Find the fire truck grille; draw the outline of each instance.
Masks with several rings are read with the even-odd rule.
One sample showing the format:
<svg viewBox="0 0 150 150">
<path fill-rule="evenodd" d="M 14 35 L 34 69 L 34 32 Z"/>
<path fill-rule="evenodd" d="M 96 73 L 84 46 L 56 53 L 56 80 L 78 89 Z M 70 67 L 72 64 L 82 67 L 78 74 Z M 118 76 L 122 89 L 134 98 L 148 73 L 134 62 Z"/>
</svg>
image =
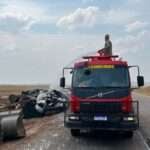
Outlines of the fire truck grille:
<svg viewBox="0 0 150 150">
<path fill-rule="evenodd" d="M 82 102 L 80 105 L 80 112 L 83 113 L 114 113 L 112 114 L 116 113 L 120 113 L 121 111 L 121 103 L 119 102 L 104 102 L 106 103 L 102 102 Z"/>
</svg>

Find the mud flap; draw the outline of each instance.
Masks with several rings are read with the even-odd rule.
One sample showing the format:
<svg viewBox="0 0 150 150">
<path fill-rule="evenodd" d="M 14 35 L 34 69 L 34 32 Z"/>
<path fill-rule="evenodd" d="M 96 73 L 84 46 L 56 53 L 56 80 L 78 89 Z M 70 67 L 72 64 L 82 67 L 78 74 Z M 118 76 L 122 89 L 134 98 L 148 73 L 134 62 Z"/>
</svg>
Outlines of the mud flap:
<svg viewBox="0 0 150 150">
<path fill-rule="evenodd" d="M 23 123 L 23 116 L 21 112 L 22 111 L 7 111 L 9 112 L 0 113 L 0 129 L 1 139 L 11 139 L 25 137 L 25 131 Z"/>
</svg>

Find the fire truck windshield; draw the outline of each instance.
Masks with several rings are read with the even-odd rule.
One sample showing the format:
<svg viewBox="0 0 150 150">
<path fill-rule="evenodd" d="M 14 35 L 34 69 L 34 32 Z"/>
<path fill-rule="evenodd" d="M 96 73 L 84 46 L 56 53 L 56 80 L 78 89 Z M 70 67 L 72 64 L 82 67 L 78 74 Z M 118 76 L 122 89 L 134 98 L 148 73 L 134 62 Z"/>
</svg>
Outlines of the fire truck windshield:
<svg viewBox="0 0 150 150">
<path fill-rule="evenodd" d="M 122 88 L 129 87 L 130 83 L 129 80 L 129 76 L 127 67 L 102 67 L 98 67 L 92 68 L 92 67 L 90 68 L 78 68 L 74 70 L 73 75 L 72 86 L 78 88 L 95 88 L 108 87 L 113 88 L 118 87 Z"/>
</svg>

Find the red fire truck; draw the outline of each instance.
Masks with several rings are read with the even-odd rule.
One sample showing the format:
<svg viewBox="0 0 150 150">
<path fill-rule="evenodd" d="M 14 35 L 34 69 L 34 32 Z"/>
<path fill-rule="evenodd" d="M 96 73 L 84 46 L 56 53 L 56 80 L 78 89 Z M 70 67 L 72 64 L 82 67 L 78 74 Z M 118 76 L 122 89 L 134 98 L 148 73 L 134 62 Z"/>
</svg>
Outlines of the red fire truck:
<svg viewBox="0 0 150 150">
<path fill-rule="evenodd" d="M 63 76 L 60 80 L 60 86 L 65 88 L 65 69 L 71 69 L 72 77 L 72 82 L 70 90 L 69 100 L 69 104 L 66 110 L 64 119 L 64 123 L 66 127 L 70 128 L 72 136 L 79 136 L 82 129 L 93 130 L 107 130 L 120 131 L 124 133 L 128 137 L 133 137 L 133 131 L 139 127 L 139 105 L 138 101 L 134 101 L 131 94 L 133 88 L 131 88 L 131 82 L 129 70 L 130 68 L 135 67 L 137 70 L 137 83 L 138 87 L 143 86 L 144 84 L 144 77 L 140 75 L 140 71 L 139 66 L 128 66 L 128 62 L 124 61 L 117 56 L 86 56 L 80 61 L 75 63 L 73 68 L 63 68 Z"/>
</svg>

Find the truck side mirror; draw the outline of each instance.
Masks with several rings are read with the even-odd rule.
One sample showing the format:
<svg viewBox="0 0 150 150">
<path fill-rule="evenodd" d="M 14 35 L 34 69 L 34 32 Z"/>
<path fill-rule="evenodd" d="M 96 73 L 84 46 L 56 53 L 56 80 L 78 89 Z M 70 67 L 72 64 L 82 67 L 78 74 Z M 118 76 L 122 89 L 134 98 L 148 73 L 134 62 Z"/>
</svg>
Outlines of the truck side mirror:
<svg viewBox="0 0 150 150">
<path fill-rule="evenodd" d="M 60 78 L 60 87 L 64 88 L 65 86 L 65 77 L 61 77 L 63 78 Z"/>
<path fill-rule="evenodd" d="M 137 76 L 137 82 L 139 87 L 144 86 L 144 77 L 142 76 Z"/>
</svg>

